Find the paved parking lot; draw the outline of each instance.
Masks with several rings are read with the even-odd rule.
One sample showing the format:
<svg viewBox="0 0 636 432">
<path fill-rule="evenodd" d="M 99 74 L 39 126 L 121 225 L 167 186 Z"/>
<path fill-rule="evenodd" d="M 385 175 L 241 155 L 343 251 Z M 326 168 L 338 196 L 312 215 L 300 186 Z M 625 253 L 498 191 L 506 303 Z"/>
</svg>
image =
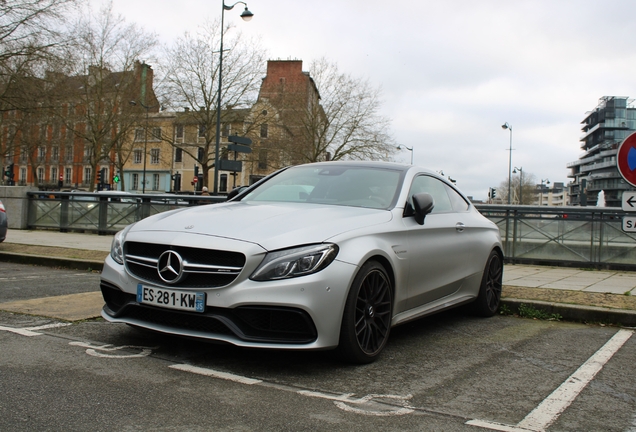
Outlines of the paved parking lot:
<svg viewBox="0 0 636 432">
<path fill-rule="evenodd" d="M 475 430 L 636 431 L 636 374 L 632 365 L 636 354 L 636 342 L 632 329 L 497 316 L 490 319 L 478 319 L 455 312 L 442 314 L 395 328 L 385 352 L 375 364 L 360 366 L 345 365 L 331 352 L 256 351 L 165 336 L 105 322 L 100 319 L 74 322 L 0 311 L 0 375 L 4 384 L 0 397 L 0 430 L 362 430 L 399 430 L 464 431 Z M 22 286 L 34 293 L 56 286 L 68 288 L 69 284 L 54 282 L 73 279 L 74 270 L 47 269 L 48 281 L 42 278 L 42 268 L 22 266 L 15 269 L 11 286 Z M 95 274 L 87 272 L 78 287 L 97 289 Z"/>
</svg>

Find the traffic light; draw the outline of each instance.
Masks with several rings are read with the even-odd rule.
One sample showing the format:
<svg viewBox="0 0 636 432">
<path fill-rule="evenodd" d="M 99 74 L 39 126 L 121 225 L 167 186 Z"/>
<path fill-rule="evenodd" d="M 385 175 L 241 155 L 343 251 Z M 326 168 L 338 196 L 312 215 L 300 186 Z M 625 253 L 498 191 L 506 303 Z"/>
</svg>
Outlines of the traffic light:
<svg viewBox="0 0 636 432">
<path fill-rule="evenodd" d="M 119 174 L 115 174 L 113 178 L 113 183 L 115 183 L 115 184 L 120 182 L 120 176 Z"/>
<path fill-rule="evenodd" d="M 60 190 L 63 186 L 63 175 L 61 174 L 59 176 L 58 187 Z"/>
<path fill-rule="evenodd" d="M 6 170 L 4 173 L 4 174 L 8 179 L 8 183 L 9 185 L 13 185 L 15 184 L 13 180 L 14 178 L 14 163 L 11 163 L 6 169 Z"/>
<path fill-rule="evenodd" d="M 97 185 L 102 185 L 102 170 L 100 169 L 97 173 L 97 180 L 96 178 Z"/>
<path fill-rule="evenodd" d="M 490 188 L 490 198 L 494 200 L 496 197 L 496 188 Z"/>
</svg>

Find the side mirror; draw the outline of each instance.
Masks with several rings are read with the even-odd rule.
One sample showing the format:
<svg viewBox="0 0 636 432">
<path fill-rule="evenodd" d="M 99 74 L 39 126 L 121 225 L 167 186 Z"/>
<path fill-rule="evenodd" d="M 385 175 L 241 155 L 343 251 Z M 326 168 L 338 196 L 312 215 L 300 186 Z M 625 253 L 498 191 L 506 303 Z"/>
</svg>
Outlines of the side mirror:
<svg viewBox="0 0 636 432">
<path fill-rule="evenodd" d="M 228 193 L 227 197 L 227 201 L 231 200 L 242 192 L 248 188 L 245 186 L 241 186 L 236 188 L 235 188 Z"/>
<path fill-rule="evenodd" d="M 415 219 L 418 224 L 423 225 L 425 217 L 433 210 L 434 206 L 434 199 L 430 194 L 426 193 L 419 193 L 413 195 L 412 199 L 414 208 L 415 215 Z"/>
</svg>

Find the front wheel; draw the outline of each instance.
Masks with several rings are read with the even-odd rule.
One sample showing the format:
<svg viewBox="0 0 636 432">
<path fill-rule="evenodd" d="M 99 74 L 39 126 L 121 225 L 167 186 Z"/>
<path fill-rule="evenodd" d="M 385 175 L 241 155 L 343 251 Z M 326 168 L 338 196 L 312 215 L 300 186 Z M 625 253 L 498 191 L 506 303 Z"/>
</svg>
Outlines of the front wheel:
<svg viewBox="0 0 636 432">
<path fill-rule="evenodd" d="M 341 325 L 339 349 L 345 360 L 354 363 L 371 363 L 377 358 L 385 346 L 389 336 L 392 316 L 392 288 L 391 283 L 383 266 L 373 260 L 364 264 L 355 278 L 347 298 Z"/>
<path fill-rule="evenodd" d="M 487 261 L 482 278 L 480 289 L 477 299 L 470 305 L 473 313 L 479 316 L 488 317 L 494 316 L 499 307 L 502 293 L 503 265 L 503 259 L 498 252 L 493 250 L 490 254 Z"/>
</svg>

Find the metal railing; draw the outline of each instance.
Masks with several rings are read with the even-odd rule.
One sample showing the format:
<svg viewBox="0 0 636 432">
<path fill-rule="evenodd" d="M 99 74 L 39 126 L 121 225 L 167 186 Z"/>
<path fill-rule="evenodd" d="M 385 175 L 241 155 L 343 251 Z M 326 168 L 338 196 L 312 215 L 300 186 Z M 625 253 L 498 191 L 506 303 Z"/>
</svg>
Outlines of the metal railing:
<svg viewBox="0 0 636 432">
<path fill-rule="evenodd" d="M 522 206 L 490 205 L 478 204 L 477 209 L 499 227 L 507 262 L 561 265 L 596 268 L 616 268 L 636 270 L 636 234 L 622 231 L 622 218 L 628 214 L 619 208 Z M 145 194 L 70 192 L 28 192 L 28 211 L 27 228 L 32 229 L 53 229 L 63 231 L 78 231 L 113 234 L 130 224 L 149 216 L 173 209 L 226 201 L 225 197 L 161 194 L 153 195 Z"/>
<path fill-rule="evenodd" d="M 601 207 L 553 207 L 482 205 L 476 205 L 481 213 L 497 224 L 500 230 L 507 262 L 563 265 L 596 268 L 611 268 L 636 270 L 636 234 L 622 231 L 622 218 L 628 214 L 619 208 Z"/>
<path fill-rule="evenodd" d="M 28 192 L 27 229 L 53 229 L 63 231 L 75 231 L 92 232 L 100 234 L 114 234 L 128 225 L 150 216 L 174 209 L 204 204 L 223 202 L 227 199 L 222 196 L 215 197 L 207 196 L 160 194 L 133 194 L 110 192 L 103 193 L 77 192 Z"/>
</svg>

